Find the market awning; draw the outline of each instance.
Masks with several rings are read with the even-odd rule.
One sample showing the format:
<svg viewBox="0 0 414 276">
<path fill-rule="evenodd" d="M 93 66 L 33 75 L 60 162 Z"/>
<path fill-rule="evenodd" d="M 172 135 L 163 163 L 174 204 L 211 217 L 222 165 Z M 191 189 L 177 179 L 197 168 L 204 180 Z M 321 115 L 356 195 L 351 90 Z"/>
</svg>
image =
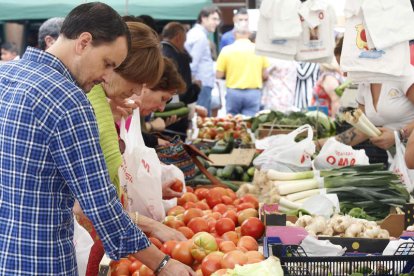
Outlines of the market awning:
<svg viewBox="0 0 414 276">
<path fill-rule="evenodd" d="M 115 9 L 122 15 L 136 15 L 146 14 L 150 15 L 156 19 L 171 20 L 195 20 L 200 10 L 205 6 L 213 4 L 211 0 L 102 0 L 101 2 L 107 3 Z M 67 15 L 71 9 L 80 4 L 89 1 L 71 0 L 2 0 L 0 3 L 0 20 L 22 20 L 45 19 L 53 17 L 63 17 Z"/>
</svg>

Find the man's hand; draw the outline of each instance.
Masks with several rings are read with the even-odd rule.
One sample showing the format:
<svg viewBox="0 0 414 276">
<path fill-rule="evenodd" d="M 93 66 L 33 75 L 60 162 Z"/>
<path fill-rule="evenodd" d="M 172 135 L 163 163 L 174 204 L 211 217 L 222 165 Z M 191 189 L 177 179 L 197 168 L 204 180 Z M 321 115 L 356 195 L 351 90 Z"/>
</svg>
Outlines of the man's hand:
<svg viewBox="0 0 414 276">
<path fill-rule="evenodd" d="M 195 276 L 196 274 L 190 267 L 179 262 L 173 259 L 170 259 L 166 265 L 160 272 L 158 275 L 163 276 L 177 276 L 175 275 L 189 276 L 187 275 Z"/>
<path fill-rule="evenodd" d="M 182 233 L 159 222 L 154 220 L 155 221 L 151 222 L 150 236 L 152 236 L 158 239 L 163 243 L 170 240 L 182 241 L 186 241 L 187 239 Z"/>
<path fill-rule="evenodd" d="M 374 137 L 370 138 L 370 141 L 376 146 L 385 150 L 389 149 L 391 147 L 395 144 L 395 139 L 394 132 L 391 130 L 387 128 L 381 128 L 377 128 L 381 131 L 381 135 L 378 137 Z"/>
</svg>

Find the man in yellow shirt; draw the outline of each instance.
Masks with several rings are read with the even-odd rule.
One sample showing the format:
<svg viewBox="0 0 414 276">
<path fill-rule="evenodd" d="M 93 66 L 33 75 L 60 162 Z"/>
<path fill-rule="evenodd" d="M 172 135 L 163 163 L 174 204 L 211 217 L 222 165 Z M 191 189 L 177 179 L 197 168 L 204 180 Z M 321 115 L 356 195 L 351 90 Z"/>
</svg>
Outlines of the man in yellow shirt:
<svg viewBox="0 0 414 276">
<path fill-rule="evenodd" d="M 226 100 L 226 112 L 234 115 L 241 114 L 248 116 L 254 116 L 260 110 L 261 96 L 261 89 L 263 84 L 263 80 L 266 79 L 266 69 L 269 65 L 268 60 L 264 57 L 259 56 L 255 54 L 255 44 L 249 40 L 250 32 L 246 29 L 239 29 L 235 30 L 236 40 L 234 43 L 223 48 L 217 60 L 216 69 L 216 78 L 226 78 L 226 85 L 227 89 Z"/>
</svg>

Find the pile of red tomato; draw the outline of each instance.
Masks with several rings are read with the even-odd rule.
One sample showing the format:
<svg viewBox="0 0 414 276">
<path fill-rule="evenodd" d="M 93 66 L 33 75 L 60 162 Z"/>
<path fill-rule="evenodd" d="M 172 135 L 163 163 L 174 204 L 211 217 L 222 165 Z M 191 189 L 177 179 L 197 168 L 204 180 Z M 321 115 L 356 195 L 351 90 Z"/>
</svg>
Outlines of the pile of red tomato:
<svg viewBox="0 0 414 276">
<path fill-rule="evenodd" d="M 258 217 L 258 201 L 256 197 L 248 195 L 238 198 L 232 190 L 221 187 L 216 187 L 211 189 L 203 188 L 198 188 L 193 192 L 191 188 L 178 199 L 178 205 L 169 210 L 163 223 L 183 233 L 189 240 L 184 242 L 168 241 L 163 244 L 156 238 L 150 238 L 152 243 L 166 254 L 179 261 L 192 267 L 199 275 L 208 276 L 215 272 L 221 273 L 228 269 L 234 268 L 236 264 L 240 265 L 261 262 L 264 258 L 258 250 L 257 239 L 262 237 L 265 227 Z M 128 275 L 138 276 L 154 275 L 148 268 L 132 257 L 117 262 L 113 262 L 114 266 L 112 267 L 113 275 L 122 275 L 119 270 L 120 265 L 124 273 L 128 267 Z"/>
</svg>

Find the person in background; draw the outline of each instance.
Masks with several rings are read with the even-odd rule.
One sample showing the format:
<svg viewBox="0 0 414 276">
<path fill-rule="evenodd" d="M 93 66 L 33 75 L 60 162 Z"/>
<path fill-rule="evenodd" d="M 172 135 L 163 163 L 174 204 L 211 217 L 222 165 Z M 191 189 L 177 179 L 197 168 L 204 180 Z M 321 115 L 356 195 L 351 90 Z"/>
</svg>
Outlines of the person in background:
<svg viewBox="0 0 414 276">
<path fill-rule="evenodd" d="M 186 29 L 181 23 L 175 22 L 171 22 L 164 26 L 162 33 L 162 51 L 165 56 L 172 59 L 177 66 L 178 71 L 187 86 L 186 92 L 180 95 L 175 101 L 179 100 L 184 103 L 192 109 L 199 109 L 204 107 L 198 106 L 197 108 L 196 103 L 201 87 L 201 83 L 196 80 L 192 80 L 190 64 L 191 62 L 191 57 L 185 49 L 184 46 L 186 39 Z M 182 140 L 186 140 L 186 132 L 189 127 L 191 118 L 189 117 L 181 120 L 167 127 L 168 130 L 179 134 Z"/>
<path fill-rule="evenodd" d="M 270 65 L 267 69 L 268 78 L 264 85 L 262 99 L 262 105 L 264 109 L 275 110 L 275 111 L 286 112 L 292 111 L 295 109 L 294 104 L 295 89 L 296 85 L 297 75 L 297 71 L 296 62 L 294 61 L 283 60 L 279 59 L 269 58 Z"/>
<path fill-rule="evenodd" d="M 217 7 L 213 6 L 209 7 L 206 7 L 201 10 L 198 16 L 197 23 L 189 30 L 185 44 L 186 49 L 192 58 L 192 61 L 190 65 L 193 78 L 201 81 L 201 91 L 198 97 L 197 104 L 206 108 L 210 116 L 211 112 L 211 92 L 214 85 L 215 78 L 214 75 L 214 67 L 208 34 L 215 32 L 217 27 L 220 23 L 221 12 Z"/>
<path fill-rule="evenodd" d="M 319 64 L 315 63 L 303 62 L 297 62 L 297 79 L 295 91 L 295 96 L 294 103 L 295 107 L 300 110 L 304 110 L 308 108 L 311 104 L 313 98 L 313 94 L 314 88 L 319 77 Z"/>
<path fill-rule="evenodd" d="M 64 20 L 64 18 L 60 17 L 55 17 L 47 20 L 40 26 L 38 34 L 38 45 L 40 49 L 45 50 L 47 49 L 54 44 L 58 37 Z"/>
<path fill-rule="evenodd" d="M 232 30 L 228 31 L 222 35 L 220 42 L 219 48 L 220 52 L 225 46 L 232 44 L 236 40 L 235 35 L 235 31 L 238 27 L 243 29 L 248 28 L 249 24 L 249 18 L 248 13 L 246 8 L 240 8 L 233 11 L 234 14 L 233 19 L 234 27 Z"/>
<path fill-rule="evenodd" d="M 4 61 L 8 61 L 19 60 L 20 58 L 18 49 L 16 44 L 11 42 L 6 42 L 1 45 L 1 60 Z"/>
<path fill-rule="evenodd" d="M 241 114 L 248 116 L 254 116 L 260 110 L 261 100 L 261 89 L 263 84 L 263 80 L 267 78 L 266 69 L 269 65 L 267 58 L 259 56 L 255 54 L 255 44 L 249 40 L 250 32 L 246 29 L 236 28 L 236 42 L 223 48 L 218 57 L 216 68 L 216 77 L 220 79 L 225 77 L 227 90 L 226 99 L 226 112 L 234 115 Z"/>
<path fill-rule="evenodd" d="M 0 66 L 0 145 L 2 152 L 0 159 L 1 178 L 0 189 L 2 196 L 0 208 L 0 247 L 2 254 L 0 261 L 0 272 L 5 275 L 78 275 L 73 242 L 73 205 L 77 198 L 83 211 L 93 222 L 109 256 L 116 259 L 132 254 L 160 275 L 174 275 L 179 269 L 184 275 L 193 273 L 190 269 L 175 261 L 169 261 L 168 257 L 151 244 L 144 234 L 123 210 L 114 186 L 110 182 L 99 142 L 99 134 L 93 110 L 85 94 L 96 84 L 107 81 L 114 69 L 120 65 L 127 56 L 129 45 L 129 33 L 125 24 L 115 10 L 103 3 L 95 2 L 79 5 L 68 14 L 63 24 L 59 38 L 46 52 L 29 47 L 21 60 Z"/>
</svg>

